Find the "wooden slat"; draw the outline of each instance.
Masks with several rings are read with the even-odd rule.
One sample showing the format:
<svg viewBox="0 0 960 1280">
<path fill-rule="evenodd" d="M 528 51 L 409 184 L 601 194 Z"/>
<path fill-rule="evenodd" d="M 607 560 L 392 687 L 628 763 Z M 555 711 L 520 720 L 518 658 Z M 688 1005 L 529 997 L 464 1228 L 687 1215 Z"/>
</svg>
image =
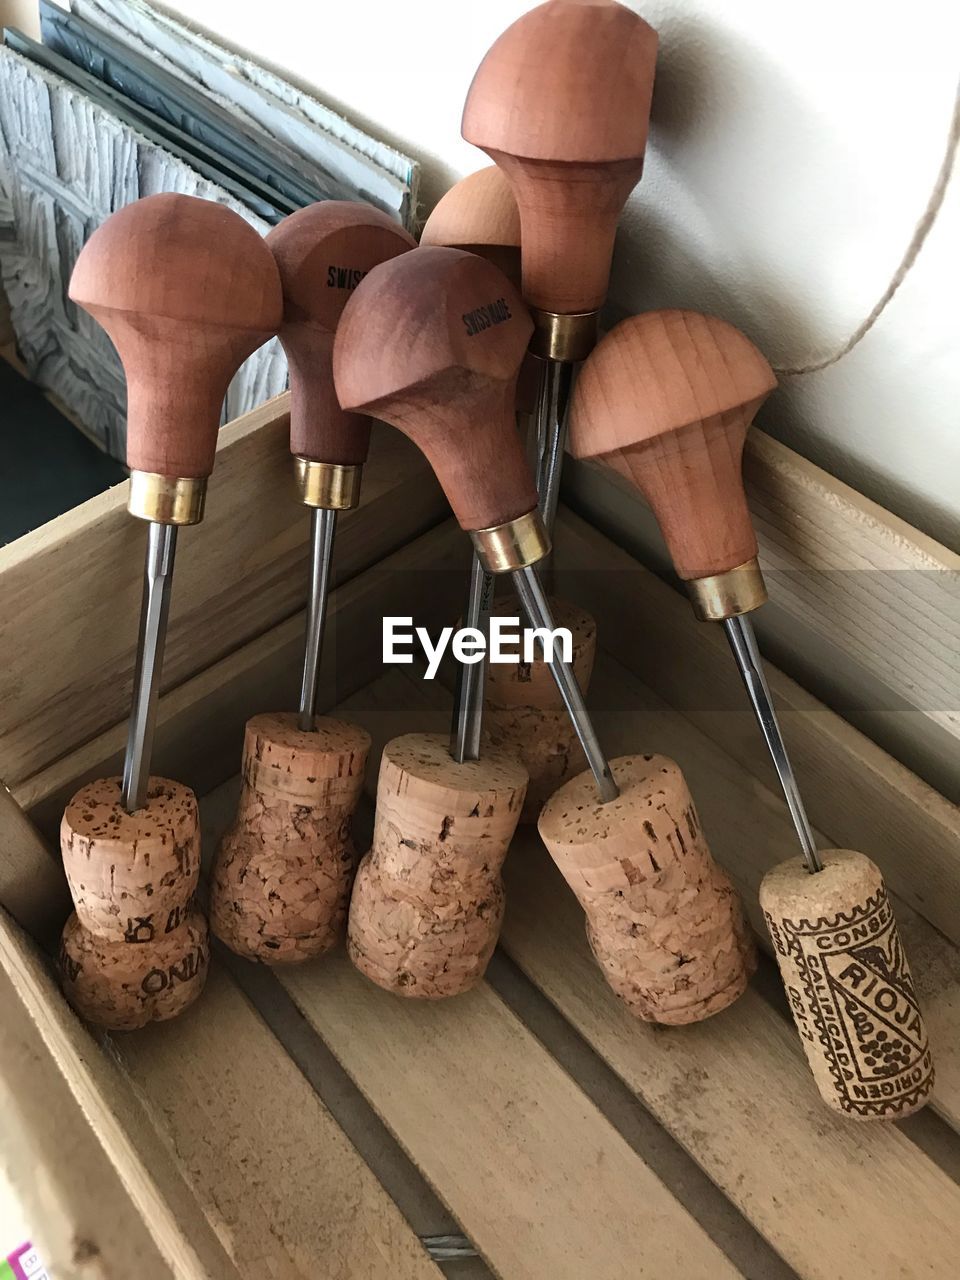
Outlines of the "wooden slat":
<svg viewBox="0 0 960 1280">
<path fill-rule="evenodd" d="M 956 1223 L 960 1189 L 896 1128 L 839 1121 L 820 1103 L 792 1025 L 752 990 L 731 1010 L 695 1028 L 651 1030 L 627 1014 L 606 986 L 585 944 L 582 914 L 532 831 L 519 834 L 506 864 L 508 913 L 501 944 L 799 1274 L 815 1278 L 857 1274 L 860 1266 L 881 1276 L 887 1257 L 898 1264 L 889 1274 L 939 1276 L 957 1248 L 956 1225 L 928 1239 L 926 1222 Z M 715 854 L 733 876 L 762 941 L 767 939 L 755 892 L 762 874 L 791 844 L 791 826 L 779 796 L 745 771 L 715 743 L 619 665 L 602 655 L 595 674 L 592 700 L 601 737 L 611 754 L 658 749 L 682 762 Z M 936 1108 L 956 1128 L 960 1123 L 960 953 L 904 903 L 897 903 L 897 914 L 926 1013 L 938 1071 Z M 397 669 L 363 690 L 340 709 L 372 731 L 376 747 L 403 728 L 403 715 L 434 730 L 448 721 L 448 701 L 443 691 Z M 841 1191 L 857 1207 L 857 1231 L 834 1209 Z M 744 1133 L 764 1135 L 744 1159 Z"/>
<path fill-rule="evenodd" d="M 632 1018 L 605 983 L 586 942 L 582 912 L 537 838 L 531 835 L 513 848 L 507 867 L 508 911 L 503 941 L 511 956 L 786 1260 L 805 1280 L 832 1280 L 859 1275 L 945 1276 L 951 1273 L 960 1243 L 960 1188 L 894 1126 L 852 1124 L 829 1113 L 816 1096 L 791 1025 L 751 989 L 727 1012 L 695 1027 L 655 1029 Z M 838 1212 L 841 1200 L 856 1211 Z"/>
<path fill-rule="evenodd" d="M 745 476 L 765 563 L 773 576 L 777 603 L 793 616 L 800 617 L 846 650 L 852 657 L 929 718 L 960 738 L 960 611 L 957 607 L 960 582 L 960 557 L 764 433 L 752 433 L 745 459 Z"/>
<path fill-rule="evenodd" d="M 64 1278 L 95 1275 L 123 1280 L 130 1276 L 175 1280 L 236 1280 L 237 1274 L 189 1192 L 173 1157 L 161 1142 L 114 1063 L 102 1053 L 68 1008 L 32 947 L 4 913 L 0 912 L 0 1092 L 4 1120 L 0 1132 L 0 1149 L 9 1180 L 16 1191 L 53 1275 Z"/>
<path fill-rule="evenodd" d="M 270 1276 L 285 1280 L 439 1280 L 440 1273 L 409 1226 L 291 1060 L 226 974 L 214 967 L 201 1001 L 174 1023 L 115 1038 L 120 1059 L 176 1151 L 182 1170 L 241 1275 L 252 1280 Z"/>
<path fill-rule="evenodd" d="M 0 1148 L 6 1177 L 27 1219 L 37 1225 L 32 1238 L 55 1276 L 73 1277 L 83 1274 L 77 1265 L 89 1256 L 98 1264 L 98 1275 L 112 1279 L 134 1274 L 144 1280 L 174 1280 L 172 1272 L 131 1203 L 114 1170 L 48 1054 L 6 975 L 0 973 L 0 1015 L 5 1030 L 0 1045 L 0 1108 L 4 1117 Z M 195 1271 L 191 1275 L 201 1280 L 202 1273 Z"/>
<path fill-rule="evenodd" d="M 6 788 L 0 784 L 0 904 L 22 928 L 47 949 L 52 949 L 57 941 L 64 921 L 72 908 L 69 893 L 59 857 L 54 854 L 52 845 L 46 845 Z"/>
<path fill-rule="evenodd" d="M 104 1147 L 99 1160 L 78 1145 L 76 1166 L 52 1179 L 46 1204 L 57 1220 L 83 1209 L 95 1243 L 103 1231 L 114 1248 L 111 1214 L 128 1230 L 130 1245 L 144 1254 L 144 1270 L 110 1270 L 107 1275 L 173 1276 L 176 1280 L 227 1280 L 231 1277 L 350 1280 L 435 1280 L 440 1275 L 409 1226 L 280 1045 L 225 974 L 214 970 L 201 1001 L 176 1022 L 113 1038 L 113 1048 L 138 1091 L 138 1103 L 108 1053 L 101 1052 L 72 1013 L 29 945 L 0 911 L 0 1011 L 7 981 L 36 1025 L 50 1055 Z M 8 1022 L 0 1042 L 0 1091 L 8 1080 L 15 1084 L 23 1108 L 22 1139 L 16 1152 L 0 1131 L 0 1150 L 26 1163 L 32 1150 L 55 1145 L 55 1133 L 47 1131 L 41 1074 L 33 1082 L 4 1055 Z M 143 1218 L 169 1271 L 150 1261 L 137 1215 Z M 86 1182 L 101 1177 L 104 1202 L 86 1205 Z M 49 1112 L 51 1123 L 73 1123 L 67 1105 Z M 139 1102 L 144 1103 L 176 1157 L 162 1144 Z M 127 1189 L 129 1206 L 111 1193 L 114 1179 Z M 44 852 L 30 828 L 34 860 Z M 21 1180 L 30 1166 L 19 1164 Z"/>
<path fill-rule="evenodd" d="M 772 602 L 756 616 L 758 628 L 775 643 L 802 680 L 952 799 L 960 797 L 960 756 L 955 749 L 960 730 L 960 557 L 760 431 L 749 436 L 744 472 Z M 633 489 L 607 471 L 588 464 L 572 464 L 565 473 L 566 491 L 579 510 L 620 544 L 642 555 L 647 563 L 664 564 L 664 553 L 653 517 Z"/>
<path fill-rule="evenodd" d="M 306 619 L 299 613 L 164 695 L 159 702 L 153 767 L 156 772 L 177 777 L 203 795 L 234 774 L 238 766 L 244 723 L 253 714 L 297 705 Z M 470 549 L 464 536 L 446 526 L 420 538 L 334 590 L 330 596 L 318 704 L 327 708 L 376 677 L 382 669 L 381 617 L 386 613 L 413 615 L 418 625 L 432 626 L 444 620 L 459 602 Z M 12 789 L 15 797 L 46 836 L 54 842 L 66 800 L 84 781 L 120 772 L 127 727 L 122 722 Z M 4 880 L 0 877 L 0 902 L 4 902 Z M 28 879 L 23 885 L 24 895 L 32 888 Z M 0 868 L 8 851 L 0 850 Z M 17 864 L 25 871 L 28 865 L 21 859 Z"/>
<path fill-rule="evenodd" d="M 125 514 L 126 485 L 119 485 L 0 550 L 0 774 L 11 788 L 123 719 L 129 706 L 141 589 L 145 525 Z M 304 604 L 307 582 L 308 514 L 294 495 L 283 395 L 223 429 L 203 524 L 181 535 L 164 672 L 164 688 L 171 689 L 296 612 Z M 420 454 L 397 432 L 383 428 L 376 432 L 359 510 L 344 514 L 338 534 L 335 581 L 345 580 L 437 522 L 446 508 Z"/>
<path fill-rule="evenodd" d="M 895 891 L 955 942 L 960 942 L 960 810 L 770 664 L 766 670 L 810 817 L 828 835 L 832 846 L 859 849 L 877 860 Z M 723 751 L 776 792 L 775 775 L 720 626 L 696 622 L 685 599 L 583 521 L 565 511 L 556 529 L 558 589 L 595 614 L 604 646 L 722 747 Z M 794 847 L 787 835 L 783 856 Z"/>
<path fill-rule="evenodd" d="M 740 1274 L 574 1083 L 485 983 L 452 1002 L 427 1003 L 397 999 L 364 980 L 341 954 L 280 974 L 283 984 L 498 1275 L 516 1280 L 615 1280 L 683 1276 L 684 1280 L 715 1280 Z"/>
</svg>

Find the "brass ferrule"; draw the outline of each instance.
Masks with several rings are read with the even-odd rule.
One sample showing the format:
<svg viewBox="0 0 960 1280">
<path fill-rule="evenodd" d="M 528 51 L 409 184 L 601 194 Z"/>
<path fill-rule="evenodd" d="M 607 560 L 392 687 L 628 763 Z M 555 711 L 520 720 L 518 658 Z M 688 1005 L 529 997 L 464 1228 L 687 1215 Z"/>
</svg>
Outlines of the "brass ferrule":
<svg viewBox="0 0 960 1280">
<path fill-rule="evenodd" d="M 204 509 L 207 481 L 205 477 L 169 477 L 145 471 L 131 470 L 129 493 L 127 506 L 130 513 L 138 518 L 156 523 L 180 526 L 197 524 L 202 520 Z"/>
<path fill-rule="evenodd" d="M 579 362 L 585 360 L 597 343 L 599 311 L 568 314 L 560 314 L 534 309 L 530 312 L 536 326 L 529 350 L 536 357 L 565 362 Z"/>
<path fill-rule="evenodd" d="M 344 465 L 317 461 L 298 456 L 294 457 L 297 486 L 301 501 L 307 506 L 329 510 L 344 510 L 354 508 L 359 504 L 362 473 L 362 465 Z"/>
<path fill-rule="evenodd" d="M 765 603 L 768 597 L 758 560 L 754 558 L 725 572 L 697 579 L 689 580 L 685 583 L 696 615 L 699 619 L 707 621 L 720 621 L 750 612 Z"/>
<path fill-rule="evenodd" d="M 550 539 L 537 508 L 516 519 L 493 527 L 471 531 L 470 535 L 477 555 L 485 572 L 492 574 L 510 572 L 536 564 L 548 555 L 550 550 Z"/>
</svg>

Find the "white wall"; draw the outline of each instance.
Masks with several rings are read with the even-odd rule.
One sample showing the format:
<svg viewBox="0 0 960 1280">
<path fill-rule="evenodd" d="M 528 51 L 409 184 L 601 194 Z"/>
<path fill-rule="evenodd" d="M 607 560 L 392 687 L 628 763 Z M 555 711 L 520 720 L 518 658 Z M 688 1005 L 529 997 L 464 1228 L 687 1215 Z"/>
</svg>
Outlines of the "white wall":
<svg viewBox="0 0 960 1280">
<path fill-rule="evenodd" d="M 948 145 L 960 50 L 960 6 L 953 0 L 915 0 L 908 6 L 883 0 L 629 0 L 661 33 L 661 52 L 648 171 L 624 218 L 611 288 L 612 303 L 626 311 L 670 303 L 714 311 L 741 325 L 783 371 L 831 360 L 884 295 L 927 208 Z M 960 330 L 954 296 L 960 285 L 960 196 L 955 178 L 920 256 L 878 323 L 856 349 L 822 372 L 786 376 L 762 419 L 767 429 L 943 541 L 960 541 Z M 425 162 L 427 207 L 455 179 L 486 161 L 459 137 L 460 110 L 473 70 L 496 34 L 531 5 L 524 0 L 345 0 L 309 5 L 299 0 L 177 0 L 172 7 L 189 21 L 284 71 Z M 22 6 L 35 0 L 0 0 Z"/>
</svg>

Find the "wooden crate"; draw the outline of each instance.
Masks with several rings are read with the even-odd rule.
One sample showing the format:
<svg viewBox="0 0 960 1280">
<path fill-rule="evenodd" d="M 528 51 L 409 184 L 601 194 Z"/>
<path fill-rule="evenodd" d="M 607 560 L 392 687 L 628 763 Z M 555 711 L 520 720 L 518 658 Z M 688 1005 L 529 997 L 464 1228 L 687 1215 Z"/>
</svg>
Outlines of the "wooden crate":
<svg viewBox="0 0 960 1280">
<path fill-rule="evenodd" d="M 278 973 L 245 964 L 218 947 L 206 994 L 182 1019 L 127 1035 L 91 1035 L 64 1005 L 48 958 L 68 903 L 53 843 L 61 806 L 79 781 L 118 768 L 135 637 L 142 533 L 125 515 L 122 486 L 0 552 L 0 776 L 0 903 L 0 1152 L 55 1276 L 315 1278 L 504 1277 L 508 1280 L 615 1280 L 954 1277 L 960 1248 L 960 819 L 944 798 L 775 669 L 769 674 L 822 842 L 864 848 L 886 871 L 923 999 L 939 1072 L 935 1106 L 901 1125 L 858 1125 L 837 1119 L 818 1102 L 770 960 L 735 1007 L 695 1028 L 651 1028 L 631 1018 L 609 992 L 587 949 L 580 910 L 531 831 L 519 834 L 507 863 L 508 914 L 500 949 L 479 989 L 436 1006 L 396 1000 L 369 984 L 340 955 Z M 306 577 L 305 518 L 291 496 L 283 398 L 225 430 L 205 523 L 182 538 L 156 762 L 200 791 L 208 857 L 235 804 L 241 727 L 248 714 L 291 704 L 298 674 Z M 694 623 L 681 595 L 567 509 L 557 532 L 557 588 L 596 614 L 603 647 L 590 697 L 608 750 L 661 749 L 683 764 L 716 855 L 737 881 L 757 925 L 756 888 L 765 869 L 794 850 L 791 828 L 720 633 Z M 380 616 L 403 611 L 432 626 L 457 614 L 468 553 L 419 457 L 393 432 L 376 437 L 362 507 L 343 521 L 323 701 L 370 727 L 378 744 L 400 731 L 447 728 L 450 692 L 407 669 L 380 667 Z M 866 555 L 863 502 L 778 448 L 765 472 L 761 445 L 751 464 L 766 538 L 787 510 L 794 529 L 831 526 L 837 556 L 848 542 Z M 868 636 L 903 605 L 888 594 L 857 601 L 858 624 Z M 935 594 L 925 599 L 930 628 L 951 626 L 949 593 Z M 783 556 L 806 557 L 803 539 L 789 529 L 777 535 Z M 825 607 L 821 627 L 837 641 L 844 618 Z M 801 475 L 778 503 L 786 463 Z M 815 608 L 801 601 L 808 626 L 820 626 Z M 901 653 L 891 677 L 909 682 Z M 914 554 L 898 525 L 898 555 Z M 939 548 L 938 572 L 956 568 Z"/>
</svg>

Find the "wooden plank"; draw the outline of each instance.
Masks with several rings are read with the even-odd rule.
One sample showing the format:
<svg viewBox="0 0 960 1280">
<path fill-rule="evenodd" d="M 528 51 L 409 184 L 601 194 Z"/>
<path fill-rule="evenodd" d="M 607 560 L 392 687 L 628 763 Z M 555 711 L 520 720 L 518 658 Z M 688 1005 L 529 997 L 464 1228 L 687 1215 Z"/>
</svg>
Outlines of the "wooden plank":
<svg viewBox="0 0 960 1280">
<path fill-rule="evenodd" d="M 745 478 L 761 545 L 762 560 L 772 576 L 777 603 L 789 613 L 814 625 L 925 715 L 960 737 L 960 611 L 957 607 L 960 582 L 960 557 L 766 434 L 754 432 L 745 457 Z"/>
<path fill-rule="evenodd" d="M 224 971 L 214 968 L 201 1001 L 176 1021 L 115 1038 L 119 1058 L 175 1150 L 183 1172 L 239 1272 L 250 1280 L 271 1276 L 288 1280 L 383 1280 L 439 1280 L 440 1273 L 409 1226 L 292 1061 Z"/>
<path fill-rule="evenodd" d="M 123 719 L 129 704 L 140 602 L 145 526 L 125 514 L 126 486 L 121 484 L 0 550 L 0 594 L 5 602 L 0 624 L 0 776 L 12 787 Z M 203 525 L 186 531 L 181 539 L 164 670 L 164 689 L 171 689 L 301 609 L 307 587 L 308 513 L 294 498 L 283 395 L 224 429 Z M 359 510 L 344 514 L 338 534 L 335 581 L 344 581 L 437 522 L 447 509 L 421 455 L 398 433 L 382 427 L 376 434 Z"/>
<path fill-rule="evenodd" d="M 805 1280 L 828 1280 L 857 1275 L 945 1276 L 951 1273 L 960 1243 L 960 1188 L 895 1126 L 850 1124 L 827 1111 L 816 1096 L 792 1026 L 751 989 L 732 1008 L 703 1024 L 685 1028 L 654 1028 L 632 1018 L 605 983 L 585 938 L 582 911 L 533 833 L 515 844 L 507 863 L 508 910 L 503 942 L 510 955 L 785 1259 Z M 839 1200 L 856 1207 L 854 1217 L 836 1212 Z M 760 1136 L 745 1150 L 745 1135 Z"/>
<path fill-rule="evenodd" d="M 786 676 L 767 663 L 767 673 L 797 775 L 812 820 L 836 847 L 858 848 L 878 861 L 893 890 L 955 942 L 960 942 L 960 810 Z M 685 599 L 585 522 L 564 511 L 556 529 L 558 588 L 597 617 L 601 644 L 721 746 L 724 751 L 776 794 L 776 778 L 720 626 L 696 622 Z M 788 836 L 783 850 L 793 852 Z"/>
<path fill-rule="evenodd" d="M 4 1122 L 0 1136 L 0 1150 L 8 1178 L 18 1195 L 50 1269 L 57 1277 L 169 1277 L 174 1280 L 235 1280 L 238 1274 L 188 1191 L 173 1157 L 160 1141 L 115 1064 L 102 1053 L 66 1005 L 40 958 L 5 914 L 0 912 L 0 1089 Z"/>
<path fill-rule="evenodd" d="M 761 431 L 749 435 L 744 473 L 772 602 L 756 616 L 761 636 L 768 637 L 800 680 L 947 795 L 960 799 L 960 758 L 954 746 L 960 733 L 960 557 Z M 564 474 L 567 498 L 606 534 L 650 564 L 664 565 L 664 550 L 651 512 L 627 483 L 590 464 L 572 464 Z"/>
<path fill-rule="evenodd" d="M 135 1275 L 145 1280 L 173 1280 L 173 1274 L 129 1200 L 120 1180 L 47 1052 L 5 973 L 0 975 L 0 1010 L 4 1031 L 0 1044 L 0 1106 L 4 1118 L 0 1146 L 4 1175 L 29 1221 L 36 1224 L 32 1237 L 54 1275 L 70 1278 L 82 1276 L 87 1260 L 95 1259 L 99 1275 L 109 1278 Z M 200 1278 L 201 1272 L 185 1273 Z"/>
<path fill-rule="evenodd" d="M 45 844 L 7 789 L 0 782 L 0 904 L 26 932 L 48 950 L 54 949 L 64 922 L 72 906 L 60 859 L 53 851 L 54 845 Z"/>
<path fill-rule="evenodd" d="M 237 770 L 245 722 L 251 715 L 297 704 L 305 627 L 304 613 L 298 613 L 164 695 L 159 702 L 154 767 L 157 773 L 173 775 L 204 795 Z M 460 602 L 470 547 L 460 531 L 448 525 L 426 534 L 334 590 L 330 596 L 318 706 L 330 707 L 379 675 L 382 668 L 381 617 L 389 613 L 415 616 L 417 625 L 433 626 L 453 615 Z M 127 725 L 121 722 L 14 788 L 15 798 L 47 837 L 55 843 L 62 810 L 70 795 L 86 780 L 120 772 Z M 0 877 L 0 902 L 4 902 L 4 880 Z M 30 863 L 18 862 L 25 872 Z M 0 850 L 0 868 L 6 855 Z"/>
<path fill-rule="evenodd" d="M 279 974 L 285 987 L 498 1275 L 514 1280 L 617 1280 L 683 1275 L 684 1280 L 716 1279 L 740 1274 L 625 1141 L 485 983 L 451 1002 L 426 1003 L 400 1000 L 365 981 L 341 954 Z"/>
</svg>

